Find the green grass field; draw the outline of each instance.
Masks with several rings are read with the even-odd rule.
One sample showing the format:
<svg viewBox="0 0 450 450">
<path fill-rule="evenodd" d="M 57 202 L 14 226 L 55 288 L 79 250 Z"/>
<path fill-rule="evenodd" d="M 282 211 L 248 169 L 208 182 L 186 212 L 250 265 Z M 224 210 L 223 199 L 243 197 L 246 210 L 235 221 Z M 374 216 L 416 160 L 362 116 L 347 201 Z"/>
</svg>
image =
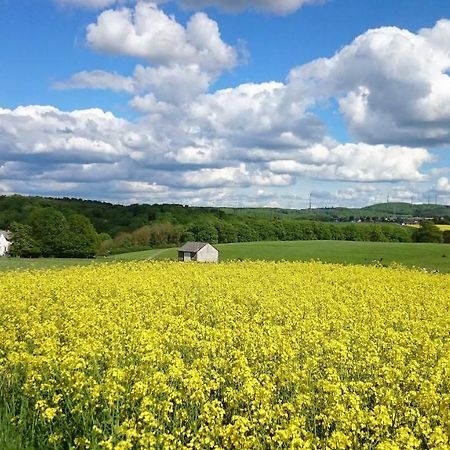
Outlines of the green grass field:
<svg viewBox="0 0 450 450">
<path fill-rule="evenodd" d="M 412 266 L 450 273 L 450 245 L 442 244 L 392 243 L 333 241 L 298 241 L 286 242 L 278 241 L 276 242 L 262 242 L 227 244 L 220 244 L 216 246 L 220 252 L 220 257 L 222 261 L 237 259 L 284 260 L 306 260 L 318 259 L 324 262 L 352 264 L 373 264 L 378 261 L 385 266 L 395 262 L 407 266 Z M 125 260 L 160 259 L 177 259 L 177 248 L 163 250 L 159 249 L 124 254 L 90 260 L 64 259 L 20 259 L 6 258 L 0 259 L 0 270 L 58 268 L 66 266 L 108 263 Z"/>
<path fill-rule="evenodd" d="M 157 249 L 152 250 L 114 255 L 107 257 L 99 257 L 95 259 L 54 258 L 5 258 L 7 257 L 0 258 L 0 271 L 22 269 L 46 269 L 61 268 L 70 266 L 74 266 L 107 263 L 123 261 L 147 259 L 159 254 L 163 250 Z M 165 248 L 164 252 L 168 250 Z"/>
<path fill-rule="evenodd" d="M 221 260 L 244 259 L 289 260 L 305 260 L 318 259 L 324 262 L 354 264 L 371 264 L 375 261 L 379 261 L 383 264 L 399 263 L 408 266 L 413 266 L 446 272 L 450 272 L 450 245 L 440 244 L 392 243 L 366 242 L 332 241 L 297 241 L 287 242 L 277 241 L 275 242 L 263 242 L 228 244 L 220 244 L 216 246 L 219 250 Z M 157 255 L 155 259 L 176 259 L 176 249 L 169 249 Z"/>
</svg>

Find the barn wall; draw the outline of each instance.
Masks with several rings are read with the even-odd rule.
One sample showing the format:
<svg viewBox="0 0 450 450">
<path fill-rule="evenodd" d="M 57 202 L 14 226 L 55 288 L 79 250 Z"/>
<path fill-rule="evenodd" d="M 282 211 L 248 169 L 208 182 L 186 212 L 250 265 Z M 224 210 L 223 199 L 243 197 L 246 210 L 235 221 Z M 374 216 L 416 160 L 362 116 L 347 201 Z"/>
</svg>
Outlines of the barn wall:
<svg viewBox="0 0 450 450">
<path fill-rule="evenodd" d="M 196 260 L 200 262 L 212 262 L 217 263 L 219 260 L 219 254 L 217 250 L 212 246 L 208 244 L 201 249 L 200 249 L 198 253 L 197 252 Z"/>
<path fill-rule="evenodd" d="M 191 261 L 191 254 L 192 253 L 188 252 L 179 251 L 178 254 L 178 259 L 179 261 L 183 261 L 188 262 L 186 261 Z"/>
</svg>

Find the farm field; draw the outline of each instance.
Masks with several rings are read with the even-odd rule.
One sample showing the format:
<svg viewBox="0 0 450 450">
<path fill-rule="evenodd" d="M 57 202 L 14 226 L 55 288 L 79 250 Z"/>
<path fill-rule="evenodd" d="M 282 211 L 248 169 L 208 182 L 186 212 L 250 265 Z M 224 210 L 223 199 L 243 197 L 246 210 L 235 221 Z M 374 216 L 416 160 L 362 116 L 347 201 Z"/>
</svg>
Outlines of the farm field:
<svg viewBox="0 0 450 450">
<path fill-rule="evenodd" d="M 450 230 L 450 225 L 441 224 L 437 224 L 436 227 L 440 229 L 441 231 L 445 231 Z M 415 228 L 419 228 L 421 226 L 417 224 L 411 224 L 413 225 L 408 225 Z"/>
<path fill-rule="evenodd" d="M 221 261 L 227 261 L 241 259 L 277 261 L 281 260 L 294 261 L 307 261 L 319 259 L 324 262 L 352 264 L 373 264 L 377 261 L 384 265 L 388 265 L 394 262 L 407 266 L 412 266 L 445 272 L 450 272 L 450 245 L 440 244 L 390 243 L 338 241 L 276 241 L 272 242 L 262 241 L 247 243 L 225 244 L 216 245 L 220 252 Z M 106 258 L 102 257 L 93 260 L 44 258 L 32 259 L 0 258 L 0 270 L 62 268 L 67 266 L 101 264 L 122 261 L 154 259 L 161 260 L 168 259 L 177 260 L 177 247 L 168 249 L 158 249 L 114 255 Z"/>
<path fill-rule="evenodd" d="M 289 242 L 275 241 L 273 242 L 262 242 L 227 244 L 220 244 L 216 245 L 220 252 L 220 258 L 224 261 L 240 259 L 267 260 L 285 260 L 292 261 L 299 260 L 308 261 L 314 259 L 318 259 L 324 262 L 352 264 L 371 264 L 375 261 L 379 261 L 383 264 L 399 263 L 408 266 L 413 266 L 446 272 L 450 272 L 450 246 L 443 244 L 389 243 L 336 241 L 295 241 Z M 158 254 L 155 259 L 177 259 L 177 249 L 169 249 Z"/>
<path fill-rule="evenodd" d="M 95 259 L 60 258 L 0 258 L 0 272 L 2 271 L 22 269 L 32 270 L 37 269 L 54 269 L 75 266 L 87 266 L 91 265 L 130 260 L 131 259 L 136 260 L 152 258 L 155 255 L 159 254 L 160 250 L 149 250 L 144 252 L 136 252 L 110 256 L 106 258 L 104 257 L 99 257 Z"/>
<path fill-rule="evenodd" d="M 332 265 L 313 262 L 238 262 L 210 265 L 144 261 L 44 271 L 3 273 L 0 294 L 0 448 L 157 449 L 264 449 L 269 448 L 326 449 L 447 449 L 450 445 L 450 318 L 450 276 L 395 268 Z"/>
</svg>

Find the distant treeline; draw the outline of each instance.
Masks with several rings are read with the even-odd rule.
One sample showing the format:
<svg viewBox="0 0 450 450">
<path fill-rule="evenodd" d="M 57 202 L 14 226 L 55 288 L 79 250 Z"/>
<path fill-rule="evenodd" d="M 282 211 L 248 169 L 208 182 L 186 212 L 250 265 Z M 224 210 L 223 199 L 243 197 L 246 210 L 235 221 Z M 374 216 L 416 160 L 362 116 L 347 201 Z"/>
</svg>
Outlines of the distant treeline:
<svg viewBox="0 0 450 450">
<path fill-rule="evenodd" d="M 131 232 L 143 226 L 154 223 L 167 223 L 186 226 L 202 221 L 213 222 L 217 219 L 231 221 L 236 218 L 308 220 L 324 222 L 344 222 L 348 223 L 361 221 L 366 222 L 402 222 L 402 216 L 433 218 L 434 223 L 450 223 L 450 207 L 441 205 L 412 205 L 405 203 L 393 203 L 374 205 L 358 209 L 340 208 L 326 208 L 301 210 L 268 208 L 225 208 L 193 207 L 176 204 L 137 204 L 125 206 L 103 202 L 68 198 L 60 199 L 14 195 L 12 196 L 0 196 L 0 229 L 8 229 L 12 222 L 27 223 L 30 217 L 30 213 L 33 209 L 51 207 L 61 212 L 66 218 L 74 214 L 81 214 L 87 217 L 99 233 L 107 233 L 114 238 L 119 232 Z"/>
<path fill-rule="evenodd" d="M 72 214 L 67 218 L 60 212 L 52 208 L 37 208 L 32 210 L 26 223 L 13 222 L 10 227 L 12 244 L 10 250 L 11 256 L 28 257 L 60 257 L 83 258 L 94 257 L 101 247 L 102 235 L 98 234 L 88 218 L 80 214 Z M 109 235 L 104 235 L 102 239 L 109 239 Z"/>
<path fill-rule="evenodd" d="M 437 242 L 450 241 L 449 232 L 442 233 L 430 222 L 418 229 L 394 224 L 322 222 L 310 220 L 255 215 L 231 214 L 216 208 L 195 208 L 179 205 L 132 205 L 127 207 L 98 202 L 66 199 L 48 199 L 36 197 L 0 197 L 0 228 L 11 230 L 13 235 L 11 253 L 16 256 L 89 257 L 159 247 L 177 246 L 187 241 L 206 241 L 212 243 L 250 242 L 254 241 L 339 240 L 385 242 Z"/>
<path fill-rule="evenodd" d="M 225 212 L 217 208 L 199 208 L 173 204 L 150 205 L 142 204 L 129 205 L 127 206 L 87 200 L 65 198 L 61 199 L 13 195 L 11 196 L 0 196 L 0 229 L 9 229 L 12 222 L 29 223 L 31 213 L 34 209 L 50 207 L 60 212 L 67 218 L 74 214 L 81 214 L 88 218 L 98 233 L 106 233 L 114 237 L 120 232 L 131 232 L 150 223 L 170 223 L 176 225 L 187 225 L 202 220 L 210 220 L 227 216 Z"/>
<path fill-rule="evenodd" d="M 188 241 L 204 241 L 212 243 L 226 243 L 264 241 L 324 240 L 339 240 L 389 242 L 412 242 L 415 230 L 411 228 L 396 225 L 358 224 L 347 224 L 343 225 L 308 221 L 278 220 L 247 218 L 235 218 L 231 221 L 221 220 L 197 222 L 186 227 L 180 225 L 164 224 L 159 223 L 145 226 L 129 233 L 125 232 L 120 233 L 109 243 L 111 251 L 118 252 L 128 251 L 134 248 L 159 247 L 165 247 L 175 245 Z"/>
</svg>

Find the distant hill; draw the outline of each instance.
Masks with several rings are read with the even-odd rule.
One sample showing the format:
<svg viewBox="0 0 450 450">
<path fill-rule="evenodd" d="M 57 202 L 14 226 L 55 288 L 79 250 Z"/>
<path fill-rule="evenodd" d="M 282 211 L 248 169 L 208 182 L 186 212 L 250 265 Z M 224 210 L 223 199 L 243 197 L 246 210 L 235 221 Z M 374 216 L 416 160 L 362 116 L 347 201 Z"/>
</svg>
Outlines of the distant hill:
<svg viewBox="0 0 450 450">
<path fill-rule="evenodd" d="M 385 219 L 390 219 L 394 221 L 402 219 L 423 218 L 450 218 L 450 206 L 442 205 L 414 204 L 395 202 L 397 203 L 386 203 L 376 204 L 360 208 L 346 208 L 342 207 L 328 208 L 300 209 L 301 210 L 289 209 L 267 208 L 223 208 L 224 211 L 230 214 L 271 217 L 275 218 L 279 218 L 283 217 L 325 221 L 371 220 L 383 221 Z"/>
<path fill-rule="evenodd" d="M 199 222 L 213 222 L 224 219 L 251 221 L 255 218 L 266 219 L 312 220 L 330 222 L 372 221 L 377 222 L 400 222 L 409 218 L 445 218 L 440 223 L 450 223 L 450 206 L 438 205 L 413 205 L 406 203 L 386 203 L 373 205 L 361 208 L 342 208 L 292 209 L 270 208 L 229 208 L 191 207 L 186 205 L 172 204 L 135 204 L 126 206 L 97 201 L 85 200 L 73 198 L 54 198 L 13 195 L 11 196 L 0 196 L 0 229 L 7 229 L 13 221 L 27 223 L 31 211 L 36 208 L 52 207 L 60 211 L 66 216 L 76 213 L 84 215 L 89 218 L 98 232 L 105 232 L 113 236 L 122 231 L 132 231 L 150 223 L 168 223 L 184 225 L 188 225 Z"/>
<path fill-rule="evenodd" d="M 385 214 L 406 216 L 413 217 L 427 217 L 450 216 L 450 206 L 431 204 L 419 204 L 401 203 L 397 202 L 395 203 L 385 203 L 377 204 L 361 208 L 361 211 L 369 211 L 376 214 Z"/>
</svg>

